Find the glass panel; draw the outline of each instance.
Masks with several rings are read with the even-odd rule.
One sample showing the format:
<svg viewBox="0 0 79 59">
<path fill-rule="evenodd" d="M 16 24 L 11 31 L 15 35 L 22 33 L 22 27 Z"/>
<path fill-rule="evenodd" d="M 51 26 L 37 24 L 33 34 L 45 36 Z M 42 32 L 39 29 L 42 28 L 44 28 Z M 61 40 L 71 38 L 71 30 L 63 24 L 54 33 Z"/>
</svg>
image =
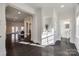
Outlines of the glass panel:
<svg viewBox="0 0 79 59">
<path fill-rule="evenodd" d="M 18 41 L 18 27 L 16 25 L 16 41 Z"/>
<path fill-rule="evenodd" d="M 12 26 L 12 37 L 11 35 L 12 39 L 12 42 L 14 42 L 14 35 L 15 37 L 14 32 L 14 26 Z"/>
<path fill-rule="evenodd" d="M 24 26 L 23 27 L 22 25 L 21 30 L 24 30 Z"/>
<path fill-rule="evenodd" d="M 12 34 L 14 31 L 14 26 L 12 26 Z"/>
</svg>

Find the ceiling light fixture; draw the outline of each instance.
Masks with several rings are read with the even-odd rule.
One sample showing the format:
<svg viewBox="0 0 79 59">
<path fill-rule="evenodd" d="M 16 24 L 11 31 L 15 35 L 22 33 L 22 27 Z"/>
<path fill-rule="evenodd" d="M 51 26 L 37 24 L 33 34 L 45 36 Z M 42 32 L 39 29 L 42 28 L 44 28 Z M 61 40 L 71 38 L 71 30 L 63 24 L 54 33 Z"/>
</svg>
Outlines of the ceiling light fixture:
<svg viewBox="0 0 79 59">
<path fill-rule="evenodd" d="M 63 5 L 59 6 L 62 8 L 65 6 Z"/>
<path fill-rule="evenodd" d="M 19 14 L 21 14 L 20 10 L 18 13 Z"/>
</svg>

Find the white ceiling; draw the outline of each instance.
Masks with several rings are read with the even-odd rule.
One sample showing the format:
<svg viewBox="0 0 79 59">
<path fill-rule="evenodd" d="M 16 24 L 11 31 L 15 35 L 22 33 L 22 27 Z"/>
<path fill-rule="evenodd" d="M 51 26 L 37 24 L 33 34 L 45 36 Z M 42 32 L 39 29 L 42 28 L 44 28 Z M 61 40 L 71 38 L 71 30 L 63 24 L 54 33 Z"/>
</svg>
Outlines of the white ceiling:
<svg viewBox="0 0 79 59">
<path fill-rule="evenodd" d="M 62 5 L 63 5 L 68 8 L 69 6 L 69 8 L 72 7 L 74 7 L 72 6 L 76 4 L 74 3 L 25 3 L 28 5 L 34 7 L 32 8 L 36 8 L 49 7 L 55 7 L 59 8 L 61 4 Z"/>
<path fill-rule="evenodd" d="M 46 8 L 48 9 L 52 8 L 56 8 L 56 10 L 59 14 L 60 17 L 61 15 L 61 18 L 66 18 L 72 16 L 73 12 L 73 8 L 78 4 L 72 3 L 25 3 L 28 5 L 32 7 L 33 8 Z M 64 5 L 64 8 L 59 7 L 62 5 Z"/>
<path fill-rule="evenodd" d="M 74 3 L 27 3 L 27 5 L 31 6 L 33 8 L 45 8 L 43 7 L 48 8 L 56 8 L 57 11 L 63 13 L 64 12 L 68 12 L 69 10 L 69 12 L 74 8 L 76 4 Z M 64 5 L 64 8 L 59 7 L 62 5 Z"/>
<path fill-rule="evenodd" d="M 70 3 L 24 3 L 27 5 L 31 6 L 33 8 L 45 8 L 43 7 L 48 8 L 56 8 L 56 9 L 61 15 L 68 16 L 72 13 L 72 11 L 76 4 Z M 25 17 L 29 16 L 30 15 L 22 11 L 18 10 L 12 7 L 8 6 L 6 9 L 6 18 L 10 21 L 23 21 Z M 64 8 L 60 8 L 61 5 L 64 5 Z M 22 13 L 20 14 L 18 14 L 19 11 Z"/>
<path fill-rule="evenodd" d="M 26 13 L 22 11 L 9 6 L 6 8 L 6 17 L 8 21 L 23 21 L 25 17 L 29 16 L 31 14 Z M 21 14 L 18 14 L 18 12 L 21 12 Z"/>
</svg>

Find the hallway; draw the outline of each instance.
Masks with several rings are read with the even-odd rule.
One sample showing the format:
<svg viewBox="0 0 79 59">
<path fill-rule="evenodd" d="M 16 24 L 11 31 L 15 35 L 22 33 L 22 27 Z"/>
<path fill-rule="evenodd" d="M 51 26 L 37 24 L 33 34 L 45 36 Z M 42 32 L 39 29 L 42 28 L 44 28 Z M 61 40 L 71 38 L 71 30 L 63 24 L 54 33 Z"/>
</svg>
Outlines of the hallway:
<svg viewBox="0 0 79 59">
<path fill-rule="evenodd" d="M 11 48 L 7 49 L 8 51 L 7 52 L 7 56 L 79 56 L 79 55 L 76 48 L 74 44 L 69 43 L 65 41 L 60 41 L 62 42 L 58 41 L 54 44 L 56 45 L 52 45 L 44 47 L 40 47 L 34 46 L 27 44 L 14 43 L 13 47 L 10 49 Z M 63 40 L 64 40 L 64 39 L 63 38 Z"/>
<path fill-rule="evenodd" d="M 0 9 L 1 7 L 0 13 L 1 11 L 0 18 L 1 16 L 0 23 L 0 54 L 2 56 L 7 56 L 5 55 L 10 56 L 78 56 L 79 54 L 79 4 L 75 3 L 76 4 L 70 3 L 40 3 L 34 4 L 36 3 L 29 3 L 29 4 L 27 3 L 23 4 L 25 3 L 20 4 L 22 3 L 9 4 L 8 2 L 8 4 L 4 3 L 5 4 L 0 4 Z M 22 42 L 26 42 L 24 43 L 31 42 L 28 44 L 22 44 Z M 31 45 L 31 43 L 34 44 L 36 44 L 36 47 L 35 45 Z M 42 47 L 43 46 L 45 47 Z"/>
</svg>

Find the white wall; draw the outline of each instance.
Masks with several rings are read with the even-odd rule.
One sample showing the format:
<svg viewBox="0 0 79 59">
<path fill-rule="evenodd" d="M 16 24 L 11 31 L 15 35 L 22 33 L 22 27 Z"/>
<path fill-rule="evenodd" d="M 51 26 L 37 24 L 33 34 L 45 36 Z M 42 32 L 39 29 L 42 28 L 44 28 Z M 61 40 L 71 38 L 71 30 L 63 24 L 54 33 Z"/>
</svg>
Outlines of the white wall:
<svg viewBox="0 0 79 59">
<path fill-rule="evenodd" d="M 73 8 L 72 12 L 72 16 L 70 22 L 70 26 L 71 34 L 70 41 L 71 43 L 75 43 L 76 30 L 76 23 L 75 12 L 75 8 Z"/>
<path fill-rule="evenodd" d="M 5 37 L 6 33 L 6 27 L 5 14 L 5 4 L 0 4 L 0 37 L 1 35 L 0 42 L 0 56 L 5 56 L 6 54 L 5 45 L 6 35 Z"/>
<path fill-rule="evenodd" d="M 48 7 L 44 7 L 44 9 L 43 7 L 41 13 L 42 11 L 42 28 L 43 30 L 41 31 L 44 31 L 45 25 L 46 24 L 52 25 L 53 27 L 53 16 L 52 18 L 53 14 L 53 8 Z"/>
<path fill-rule="evenodd" d="M 60 25 L 61 37 L 65 37 L 65 23 L 64 25 L 65 20 L 60 20 Z"/>
<path fill-rule="evenodd" d="M 79 33 L 78 31 L 79 31 L 79 30 L 77 30 L 76 31 L 76 36 L 75 41 L 75 45 L 77 49 L 77 50 L 79 54 L 79 38 L 77 34 L 78 33 Z M 75 17 L 76 23 L 76 29 L 78 28 L 77 23 L 77 18 L 79 15 L 79 6 L 77 5 L 76 9 L 75 7 L 76 11 L 75 10 L 76 15 Z M 78 21 L 78 23 L 79 23 L 79 22 Z"/>
</svg>

